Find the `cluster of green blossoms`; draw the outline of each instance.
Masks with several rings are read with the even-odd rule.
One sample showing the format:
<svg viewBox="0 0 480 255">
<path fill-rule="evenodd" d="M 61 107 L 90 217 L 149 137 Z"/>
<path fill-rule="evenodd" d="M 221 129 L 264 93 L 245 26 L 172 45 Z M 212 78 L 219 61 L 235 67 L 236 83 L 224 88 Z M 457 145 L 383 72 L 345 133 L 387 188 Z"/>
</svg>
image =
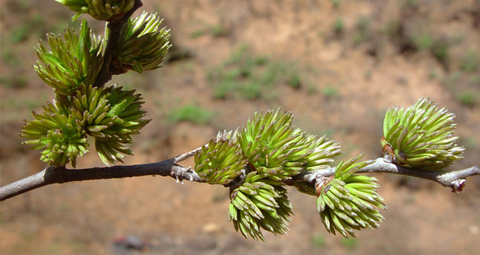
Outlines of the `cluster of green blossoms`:
<svg viewBox="0 0 480 255">
<path fill-rule="evenodd" d="M 223 185 L 231 190 L 228 218 L 243 236 L 264 240 L 262 229 L 275 234 L 286 234 L 293 210 L 284 185 L 292 185 L 302 192 L 316 197 L 316 205 L 326 230 L 334 234 L 338 232 L 345 237 L 354 236 L 354 230 L 378 228 L 383 218 L 376 208 L 386 209 L 383 198 L 377 194 L 378 182 L 374 177 L 355 174 L 361 169 L 370 165 L 373 161 L 358 162 L 361 156 L 339 163 L 334 169 L 330 165 L 341 152 L 338 142 L 306 133 L 292 125 L 293 114 L 278 110 L 255 114 L 243 129 L 227 132 L 221 132 L 194 155 L 195 170 L 204 182 Z M 150 121 L 144 118 L 145 112 L 141 110 L 142 97 L 134 91 L 125 91 L 119 86 L 95 86 L 101 70 L 111 70 L 110 75 L 121 74 L 132 70 L 139 73 L 159 68 L 170 47 L 169 30 L 160 27 L 162 21 L 156 14 L 150 15 L 144 12 L 137 18 L 129 18 L 120 31 L 119 39 L 113 46 L 101 37 L 94 35 L 84 19 L 78 34 L 74 29 L 66 28 L 62 36 L 48 34 L 49 49 L 40 41 L 37 51 L 38 60 L 34 68 L 40 78 L 54 90 L 56 99 L 44 106 L 42 113 L 33 112 L 34 120 L 26 121 L 21 134 L 34 149 L 41 149 L 41 160 L 55 166 L 64 166 L 70 162 L 74 168 L 77 159 L 88 152 L 89 138 L 94 141 L 96 150 L 102 161 L 108 165 L 118 162 L 126 155 L 133 155 L 128 146 L 134 136 Z M 392 163 L 423 170 L 442 170 L 463 156 L 464 148 L 455 145 L 453 114 L 444 109 L 440 109 L 429 99 L 421 99 L 407 109 L 395 108 L 387 110 L 384 122 L 384 136 L 381 140 L 384 152 L 384 158 Z M 87 13 L 96 19 L 122 24 L 135 8 L 135 0 L 56 0 L 78 13 L 73 18 Z M 105 69 L 106 57 L 106 48 L 113 49 L 110 66 Z M 304 178 L 309 175 L 314 178 Z"/>
<path fill-rule="evenodd" d="M 380 187 L 376 178 L 363 175 L 354 175 L 358 170 L 373 163 L 373 161 L 365 161 L 356 163 L 361 155 L 346 162 L 342 162 L 338 164 L 335 170 L 335 175 L 331 177 L 324 177 L 316 183 L 317 207 L 323 223 L 328 231 L 335 234 L 336 230 L 345 237 L 354 236 L 354 230 L 360 230 L 366 228 L 373 229 L 379 226 L 383 218 L 376 208 L 387 209 L 382 198 L 377 194 L 376 189 Z"/>
<path fill-rule="evenodd" d="M 229 220 L 233 222 L 235 229 L 247 237 L 264 240 L 261 229 L 277 234 L 285 234 L 288 229 L 288 224 L 292 210 L 284 185 L 293 185 L 301 192 L 317 197 L 316 202 L 321 219 L 327 230 L 334 234 L 339 233 L 346 238 L 355 235 L 355 231 L 378 228 L 383 218 L 377 209 L 387 209 L 383 199 L 377 192 L 379 185 L 377 179 L 369 176 L 356 174 L 359 170 L 370 165 L 375 161 L 359 161 L 361 155 L 348 161 L 339 163 L 334 169 L 334 175 L 326 174 L 333 170 L 329 165 L 333 162 L 333 158 L 341 153 L 338 142 L 307 134 L 292 125 L 293 114 L 277 111 L 262 113 L 255 113 L 253 120 L 249 120 L 243 129 L 221 133 L 198 151 L 195 156 L 196 171 L 205 182 L 212 184 L 220 184 L 230 188 Z M 385 120 L 385 136 L 382 140 L 387 159 L 393 163 L 424 170 L 435 170 L 442 169 L 461 157 L 464 149 L 454 144 L 457 138 L 452 136 L 455 126 L 452 120 L 454 116 L 445 110 L 439 109 L 430 99 L 420 99 L 417 103 L 406 110 L 394 108 L 388 111 Z M 313 181 L 304 181 L 309 178 L 294 178 L 310 174 L 315 177 Z"/>
<path fill-rule="evenodd" d="M 464 148 L 459 146 L 455 143 L 458 138 L 453 135 L 457 125 L 453 122 L 454 114 L 444 108 L 440 109 L 431 99 L 425 98 L 421 98 L 413 105 L 406 109 L 400 108 L 393 108 L 388 110 L 385 116 L 383 129 L 384 135 L 381 141 L 385 155 L 392 163 L 403 165 L 409 167 L 426 170 L 443 170 L 457 160 L 463 158 Z"/>
<path fill-rule="evenodd" d="M 132 70 L 139 73 L 159 68 L 164 59 L 164 57 L 171 46 L 169 41 L 170 35 L 170 30 L 161 27 L 162 19 L 159 18 L 157 14 L 148 14 L 147 12 L 143 12 L 138 18 L 130 19 L 126 25 L 122 30 L 121 35 L 122 41 L 116 46 L 113 62 L 114 67 L 113 67 L 117 74 L 123 73 Z"/>
<path fill-rule="evenodd" d="M 288 229 L 288 223 L 293 209 L 286 195 L 285 182 L 304 171 L 319 170 L 328 168 L 334 157 L 341 154 L 339 143 L 326 138 L 307 134 L 292 125 L 293 115 L 289 113 L 282 113 L 278 110 L 264 113 L 255 113 L 253 120 L 249 120 L 245 128 L 232 132 L 222 132 L 201 149 L 195 156 L 195 170 L 204 181 L 211 184 L 220 184 L 230 187 L 230 195 L 229 218 L 233 223 L 237 231 L 239 230 L 245 237 L 249 236 L 255 239 L 264 239 L 261 229 L 277 234 L 285 234 Z"/>
<path fill-rule="evenodd" d="M 62 35 L 47 34 L 48 48 L 43 41 L 39 43 L 37 50 L 38 60 L 34 68 L 40 78 L 48 85 L 52 87 L 55 93 L 54 101 L 44 106 L 41 114 L 34 112 L 34 120 L 26 121 L 21 134 L 34 149 L 41 149 L 41 160 L 55 166 L 64 166 L 70 162 L 75 167 L 76 159 L 88 152 L 88 136 L 93 139 L 97 153 L 106 166 L 121 161 L 124 156 L 133 154 L 128 146 L 132 141 L 132 135 L 138 134 L 149 121 L 143 118 L 146 113 L 140 109 L 143 102 L 140 94 L 135 94 L 135 90 L 125 91 L 121 86 L 95 87 L 95 82 L 104 62 L 107 40 L 95 35 L 83 19 L 79 33 L 67 27 Z M 139 72 L 159 68 L 170 46 L 168 29 L 160 28 L 161 21 L 156 14 L 151 15 L 144 13 L 138 18 L 130 18 L 123 28 L 119 41 L 115 46 L 110 69 L 116 71 L 112 74 L 117 74 L 132 70 Z M 87 13 L 100 20 L 108 20 L 120 18 L 132 8 L 134 1 L 96 0 L 73 1 L 58 1 L 80 14 Z M 117 63 L 121 63 L 122 72 L 116 72 Z"/>
</svg>

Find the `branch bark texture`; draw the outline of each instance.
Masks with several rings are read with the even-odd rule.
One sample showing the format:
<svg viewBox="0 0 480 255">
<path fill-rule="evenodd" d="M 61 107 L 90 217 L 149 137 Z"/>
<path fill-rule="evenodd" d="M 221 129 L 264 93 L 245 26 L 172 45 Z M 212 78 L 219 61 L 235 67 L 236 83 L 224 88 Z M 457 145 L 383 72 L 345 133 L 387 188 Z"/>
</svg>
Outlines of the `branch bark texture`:
<svg viewBox="0 0 480 255">
<path fill-rule="evenodd" d="M 184 179 L 197 182 L 202 182 L 201 177 L 189 167 L 183 167 L 177 163 L 193 156 L 200 148 L 173 158 L 154 163 L 134 165 L 123 165 L 108 167 L 100 167 L 80 169 L 67 169 L 64 167 L 58 167 L 50 166 L 38 173 L 7 185 L 0 187 L 0 202 L 7 199 L 38 188 L 52 184 L 56 184 L 79 181 L 134 177 L 143 176 L 154 176 L 173 177 L 179 182 L 183 182 Z"/>
<path fill-rule="evenodd" d="M 159 176 L 175 178 L 179 182 L 185 179 L 196 182 L 203 182 L 199 175 L 189 167 L 185 167 L 178 164 L 178 162 L 185 160 L 195 155 L 200 148 L 196 149 L 173 158 L 154 163 L 134 165 L 124 165 L 108 167 L 100 167 L 80 169 L 67 169 L 63 167 L 48 167 L 36 174 L 2 187 L 0 187 L 0 201 L 4 200 L 41 187 L 52 184 L 91 180 L 109 179 L 133 177 L 144 176 Z M 446 187 L 450 187 L 455 192 L 461 192 L 468 176 L 480 175 L 480 167 L 474 166 L 466 169 L 446 172 L 436 171 L 427 171 L 399 166 L 392 163 L 385 162 L 383 158 L 377 158 L 374 163 L 358 170 L 357 173 L 390 173 L 416 177 L 434 181 Z M 315 171 L 307 171 L 295 177 L 293 181 L 305 181 L 314 183 L 319 176 L 326 177 L 334 175 L 335 171 L 334 167 L 324 169 Z"/>
<path fill-rule="evenodd" d="M 476 175 L 480 175 L 480 169 L 477 165 L 466 169 L 451 171 L 432 171 L 410 168 L 401 166 L 388 162 L 383 158 L 379 158 L 374 161 L 374 163 L 358 170 L 357 173 L 387 173 L 396 174 L 415 177 L 430 180 L 438 183 L 446 187 L 450 187 L 453 192 L 461 192 L 465 184 L 467 176 L 468 177 Z M 301 180 L 314 183 L 318 176 L 326 177 L 334 175 L 335 171 L 334 167 L 324 169 L 315 171 L 305 172 L 295 177 L 296 180 Z"/>
</svg>

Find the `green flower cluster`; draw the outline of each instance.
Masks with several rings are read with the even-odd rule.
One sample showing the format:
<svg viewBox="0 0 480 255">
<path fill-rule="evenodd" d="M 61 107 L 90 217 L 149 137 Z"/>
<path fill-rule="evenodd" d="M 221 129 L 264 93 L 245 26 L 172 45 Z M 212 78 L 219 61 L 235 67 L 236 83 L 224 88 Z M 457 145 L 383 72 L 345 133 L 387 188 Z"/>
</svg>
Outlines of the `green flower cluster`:
<svg viewBox="0 0 480 255">
<path fill-rule="evenodd" d="M 109 21 L 122 18 L 124 14 L 130 10 L 134 6 L 135 0 L 55 0 L 58 2 L 66 6 L 71 10 L 78 13 L 72 18 L 74 19 L 78 18 L 81 14 L 85 13 L 90 15 L 94 18 L 98 20 L 102 20 Z"/>
<path fill-rule="evenodd" d="M 42 41 L 38 44 L 37 53 L 39 60 L 34 67 L 38 75 L 45 83 L 54 88 L 56 93 L 68 96 L 72 95 L 78 88 L 81 84 L 88 85 L 92 84 L 95 80 L 103 62 L 103 57 L 101 56 L 103 45 L 103 40 L 95 36 L 88 26 L 84 19 L 80 29 L 80 34 L 77 34 L 73 28 L 65 28 L 63 36 L 57 36 L 53 34 L 47 34 L 47 40 L 51 50 L 47 49 Z"/>
<path fill-rule="evenodd" d="M 33 145 L 32 149 L 43 149 L 41 160 L 52 165 L 65 165 L 70 161 L 75 168 L 76 158 L 84 155 L 88 150 L 87 135 L 94 138 L 97 152 L 103 162 L 107 165 L 118 161 L 122 162 L 123 154 L 133 155 L 127 146 L 132 140 L 131 136 L 139 133 L 141 128 L 147 124 L 149 120 L 142 119 L 145 113 L 139 109 L 143 103 L 139 94 L 134 94 L 134 91 L 123 91 L 121 87 L 112 86 L 104 89 L 90 86 L 86 86 L 82 84 L 75 94 L 68 96 L 57 94 L 53 104 L 49 103 L 44 109 L 44 114 L 34 113 L 35 120 L 27 121 L 23 127 L 21 135 L 29 140 L 24 143 Z"/>
<path fill-rule="evenodd" d="M 120 42 L 115 50 L 113 62 L 114 68 L 116 74 L 124 73 L 129 70 L 133 70 L 139 73 L 150 70 L 156 69 L 160 67 L 171 45 L 169 41 L 170 35 L 170 30 L 165 27 L 161 28 L 162 19 L 159 18 L 157 14 L 149 14 L 143 11 L 142 15 L 134 19 L 129 19 L 128 23 L 122 29 Z"/>
<path fill-rule="evenodd" d="M 430 98 L 421 98 L 413 105 L 406 109 L 400 108 L 393 108 L 388 110 L 385 116 L 383 129 L 384 135 L 381 141 L 386 158 L 394 163 L 424 170 L 444 170 L 453 162 L 462 158 L 465 149 L 454 143 L 459 138 L 453 135 L 457 125 L 452 121 L 455 115 L 444 108 L 440 109 Z"/>
<path fill-rule="evenodd" d="M 240 149 L 232 140 L 220 138 L 221 139 L 212 140 L 197 153 L 196 153 L 194 158 L 195 162 L 195 169 L 199 176 L 205 179 L 207 183 L 214 184 L 220 184 L 224 185 L 230 183 L 235 178 L 241 175 L 242 171 L 246 164 L 246 159 L 244 158 Z"/>
<path fill-rule="evenodd" d="M 325 136 L 321 137 L 306 134 L 292 125 L 293 115 L 289 113 L 283 113 L 278 110 L 264 113 L 255 113 L 254 118 L 248 121 L 246 127 L 238 131 L 221 132 L 195 155 L 195 171 L 208 183 L 225 185 L 231 188 L 229 216 L 237 231 L 239 230 L 245 237 L 249 236 L 255 239 L 264 239 L 261 229 L 277 234 L 285 234 L 288 229 L 287 225 L 291 214 L 291 205 L 287 197 L 285 187 L 285 181 L 291 181 L 294 176 L 304 171 L 319 170 L 326 168 L 333 162 L 333 157 L 341 154 L 340 147 L 337 141 L 328 140 Z"/>
<path fill-rule="evenodd" d="M 43 149 L 41 156 L 41 160 L 51 165 L 64 165 L 71 161 L 72 165 L 75 166 L 77 157 L 81 157 L 88 152 L 88 146 L 86 132 L 83 127 L 85 122 L 80 112 L 73 109 L 69 109 L 63 106 L 60 101 L 55 101 L 43 107 L 44 113 L 40 114 L 33 112 L 35 119 L 26 122 L 22 130 L 21 136 L 30 140 L 23 143 L 33 145 L 32 149 Z"/>
<path fill-rule="evenodd" d="M 37 49 L 38 60 L 34 68 L 40 78 L 55 90 L 55 101 L 44 107 L 44 113 L 40 114 L 34 113 L 35 120 L 26 121 L 21 135 L 29 140 L 24 143 L 33 145 L 33 149 L 43 149 L 41 160 L 51 165 L 63 166 L 70 162 L 75 167 L 76 159 L 88 152 L 87 135 L 93 138 L 98 155 L 106 165 L 122 162 L 124 155 L 133 155 L 127 145 L 132 142 L 132 135 L 138 133 L 150 120 L 143 119 L 145 112 L 140 109 L 143 102 L 141 96 L 134 91 L 123 91 L 122 87 L 112 86 L 107 88 L 93 87 L 104 62 L 104 52 L 107 42 L 100 37 L 96 37 L 83 19 L 79 33 L 67 27 L 62 35 L 47 34 L 49 50 L 44 42 L 40 42 Z M 169 48 L 169 30 L 160 27 L 161 21 L 157 16 L 145 13 L 136 19 L 129 19 L 123 28 L 113 56 L 110 68 L 113 74 L 123 73 L 131 69 L 139 72 L 158 68 Z M 96 19 L 109 20 L 120 17 L 132 8 L 134 1 L 96 0 L 58 0 L 63 4 L 80 13 L 89 13 Z"/>
<path fill-rule="evenodd" d="M 267 178 L 276 181 L 282 181 L 287 180 L 303 171 L 318 170 L 328 167 L 328 164 L 333 162 L 333 157 L 341 154 L 340 147 L 337 141 L 329 140 L 324 136 L 319 138 L 313 135 L 309 135 L 292 125 L 293 116 L 291 112 L 282 114 L 278 111 L 269 111 L 264 114 L 255 113 L 254 119 L 247 122 L 247 126 L 238 133 L 238 142 L 246 158 L 254 167 L 258 173 L 257 178 Z"/>
<path fill-rule="evenodd" d="M 316 182 L 317 204 L 317 208 L 323 223 L 328 231 L 334 234 L 338 232 L 348 239 L 349 235 L 354 237 L 354 230 L 360 230 L 366 228 L 373 229 L 379 226 L 383 217 L 374 206 L 382 209 L 386 209 L 383 198 L 377 194 L 376 189 L 380 187 L 376 178 L 363 175 L 355 175 L 354 173 L 360 169 L 373 163 L 373 161 L 366 161 L 355 163 L 361 158 L 361 155 L 346 162 L 341 162 L 336 168 L 334 177 L 324 178 Z"/>
<path fill-rule="evenodd" d="M 266 179 L 254 181 L 256 175 L 257 177 L 257 172 L 250 172 L 246 177 L 244 183 L 233 191 L 230 196 L 231 200 L 229 207 L 229 220 L 233 222 L 235 229 L 240 231 L 244 237 L 250 237 L 256 240 L 260 239 L 264 241 L 264 237 L 260 229 L 264 229 L 275 234 L 286 234 L 288 230 L 288 223 L 290 220 L 290 215 L 293 214 L 291 204 L 286 194 L 287 190 L 277 182 Z"/>
</svg>

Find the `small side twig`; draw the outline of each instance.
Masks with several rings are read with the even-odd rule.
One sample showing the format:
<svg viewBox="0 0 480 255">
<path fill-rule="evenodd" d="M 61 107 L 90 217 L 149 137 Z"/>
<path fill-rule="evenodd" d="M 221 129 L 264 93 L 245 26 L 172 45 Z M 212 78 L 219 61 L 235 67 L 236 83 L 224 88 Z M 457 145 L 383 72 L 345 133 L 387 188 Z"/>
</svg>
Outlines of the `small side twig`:
<svg viewBox="0 0 480 255">
<path fill-rule="evenodd" d="M 474 166 L 466 169 L 451 171 L 447 172 L 443 171 L 428 171 L 419 169 L 404 167 L 386 161 L 382 158 L 377 158 L 374 163 L 358 170 L 357 173 L 390 173 L 420 178 L 430 180 L 438 183 L 445 187 L 450 187 L 453 192 L 461 192 L 465 184 L 467 176 L 468 177 L 476 175 L 480 175 L 480 170 L 478 166 Z M 317 176 L 322 176 L 326 177 L 334 175 L 335 171 L 335 167 L 331 167 L 325 169 L 303 173 L 295 177 L 295 180 L 314 182 Z"/>
</svg>

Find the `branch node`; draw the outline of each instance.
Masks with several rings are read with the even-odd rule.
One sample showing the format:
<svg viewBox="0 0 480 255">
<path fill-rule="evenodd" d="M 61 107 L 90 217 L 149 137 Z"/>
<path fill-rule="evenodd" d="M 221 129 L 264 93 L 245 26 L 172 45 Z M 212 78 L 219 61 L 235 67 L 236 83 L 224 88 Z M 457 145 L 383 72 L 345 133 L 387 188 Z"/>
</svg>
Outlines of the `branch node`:
<svg viewBox="0 0 480 255">
<path fill-rule="evenodd" d="M 452 192 L 454 193 L 458 193 L 462 191 L 465 186 L 466 179 L 460 179 L 452 181 L 452 182 L 450 186 L 452 188 Z"/>
</svg>

